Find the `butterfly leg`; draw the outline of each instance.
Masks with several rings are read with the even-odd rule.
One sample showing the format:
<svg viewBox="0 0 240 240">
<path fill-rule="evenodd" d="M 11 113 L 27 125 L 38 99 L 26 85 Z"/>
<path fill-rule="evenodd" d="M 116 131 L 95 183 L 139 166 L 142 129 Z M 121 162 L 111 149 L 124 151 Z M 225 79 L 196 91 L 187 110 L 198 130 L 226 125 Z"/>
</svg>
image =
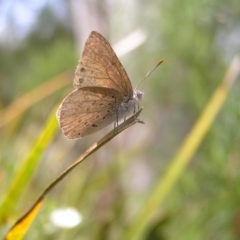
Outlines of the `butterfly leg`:
<svg viewBox="0 0 240 240">
<path fill-rule="evenodd" d="M 117 131 L 118 125 L 118 119 L 119 121 L 118 116 L 118 112 L 117 110 L 116 117 L 116 121 L 114 121 L 114 133 L 118 132 Z"/>
<path fill-rule="evenodd" d="M 137 103 L 138 107 L 138 112 L 140 110 L 140 106 L 138 101 Z"/>
<path fill-rule="evenodd" d="M 117 111 L 116 124 L 117 128 L 118 127 L 119 115 Z"/>
<path fill-rule="evenodd" d="M 135 115 L 136 111 L 136 105 L 134 105 L 133 108 L 133 115 Z M 139 108 L 139 104 L 138 103 L 138 108 Z M 138 110 L 139 110 L 139 109 L 138 109 Z"/>
<path fill-rule="evenodd" d="M 137 102 L 137 107 L 136 107 L 136 104 L 134 105 L 134 107 L 133 107 L 133 114 L 135 114 L 136 112 L 139 111 L 140 108 L 139 102 Z M 138 108 L 136 109 L 136 108 Z M 136 110 L 138 110 L 136 111 Z"/>
<path fill-rule="evenodd" d="M 124 121 L 126 121 L 127 117 L 127 113 L 128 109 L 126 106 L 126 110 L 124 116 Z"/>
</svg>

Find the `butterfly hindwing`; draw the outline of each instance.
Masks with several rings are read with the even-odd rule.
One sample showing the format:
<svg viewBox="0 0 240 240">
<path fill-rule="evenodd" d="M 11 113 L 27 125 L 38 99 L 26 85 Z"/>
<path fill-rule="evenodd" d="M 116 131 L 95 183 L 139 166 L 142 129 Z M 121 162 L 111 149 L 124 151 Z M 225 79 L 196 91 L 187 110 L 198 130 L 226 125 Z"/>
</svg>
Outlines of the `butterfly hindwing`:
<svg viewBox="0 0 240 240">
<path fill-rule="evenodd" d="M 71 139 L 82 137 L 93 133 L 103 128 L 116 120 L 117 110 L 123 100 L 122 96 L 119 92 L 114 89 L 107 89 L 100 87 L 83 87 L 83 88 L 75 90 L 71 93 L 64 99 L 57 112 L 57 117 L 64 134 L 66 136 Z"/>
</svg>

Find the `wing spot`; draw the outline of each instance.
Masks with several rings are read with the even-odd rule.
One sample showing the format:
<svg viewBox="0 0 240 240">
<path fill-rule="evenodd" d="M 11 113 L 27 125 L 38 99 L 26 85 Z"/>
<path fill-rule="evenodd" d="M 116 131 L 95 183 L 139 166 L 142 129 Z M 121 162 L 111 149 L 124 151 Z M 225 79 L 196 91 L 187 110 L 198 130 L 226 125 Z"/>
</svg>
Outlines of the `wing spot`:
<svg viewBox="0 0 240 240">
<path fill-rule="evenodd" d="M 110 111 L 111 110 L 107 109 L 107 113 L 110 113 Z"/>
<path fill-rule="evenodd" d="M 98 115 L 96 115 L 96 119 L 97 119 L 101 116 Z"/>
<path fill-rule="evenodd" d="M 85 72 L 85 68 L 83 67 L 81 67 L 80 70 L 81 72 Z"/>
<path fill-rule="evenodd" d="M 81 134 L 79 131 L 78 135 L 80 136 Z"/>
<path fill-rule="evenodd" d="M 97 127 L 97 125 L 96 124 L 92 124 L 92 127 Z"/>
<path fill-rule="evenodd" d="M 80 119 L 79 118 L 78 123 L 81 123 L 82 121 L 82 119 Z"/>
<path fill-rule="evenodd" d="M 90 124 L 88 122 L 85 122 L 84 124 L 87 128 Z"/>
<path fill-rule="evenodd" d="M 113 96 L 112 94 L 112 98 L 115 98 L 114 94 Z"/>
<path fill-rule="evenodd" d="M 80 84 L 83 83 L 84 79 L 83 78 L 79 78 L 78 80 Z"/>
<path fill-rule="evenodd" d="M 106 116 L 105 116 L 101 119 L 106 119 Z"/>
</svg>

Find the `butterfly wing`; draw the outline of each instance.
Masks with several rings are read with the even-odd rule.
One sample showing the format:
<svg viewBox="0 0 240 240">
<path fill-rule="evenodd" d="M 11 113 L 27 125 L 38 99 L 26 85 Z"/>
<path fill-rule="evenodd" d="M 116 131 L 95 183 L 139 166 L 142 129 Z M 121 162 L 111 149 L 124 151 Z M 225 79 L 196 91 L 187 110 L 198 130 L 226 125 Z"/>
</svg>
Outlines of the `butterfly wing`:
<svg viewBox="0 0 240 240">
<path fill-rule="evenodd" d="M 128 97 L 132 97 L 133 93 L 132 86 L 127 74 L 115 53 L 110 45 L 106 39 L 100 34 L 94 31 L 93 31 L 87 40 L 81 57 L 76 70 L 74 80 L 74 88 L 80 88 L 88 86 L 112 88 L 120 92 L 124 96 Z"/>
<path fill-rule="evenodd" d="M 82 137 L 93 133 L 103 128 L 111 123 L 116 120 L 117 114 L 117 110 L 122 102 L 124 97 L 117 91 L 113 89 L 98 87 L 83 87 L 75 90 L 71 93 L 64 99 L 57 112 L 57 117 L 60 126 L 65 136 L 71 139 Z"/>
</svg>

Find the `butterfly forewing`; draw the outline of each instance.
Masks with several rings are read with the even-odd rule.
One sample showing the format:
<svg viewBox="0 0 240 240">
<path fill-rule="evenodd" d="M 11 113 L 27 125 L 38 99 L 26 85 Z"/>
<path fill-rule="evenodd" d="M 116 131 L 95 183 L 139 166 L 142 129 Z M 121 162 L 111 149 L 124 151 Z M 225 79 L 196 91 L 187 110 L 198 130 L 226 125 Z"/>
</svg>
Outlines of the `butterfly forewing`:
<svg viewBox="0 0 240 240">
<path fill-rule="evenodd" d="M 133 93 L 132 86 L 127 74 L 107 40 L 97 32 L 93 31 L 90 35 L 86 42 L 82 55 L 77 67 L 74 79 L 74 88 L 80 88 L 90 86 L 112 88 L 118 91 L 124 96 L 132 97 Z"/>
<path fill-rule="evenodd" d="M 108 125 L 113 122 L 116 118 L 117 110 L 123 99 L 122 95 L 117 91 L 113 89 L 109 89 L 106 92 L 105 88 L 97 87 L 83 87 L 83 88 L 75 90 L 66 97 L 63 101 L 61 105 L 58 110 L 57 115 L 60 125 L 64 133 L 67 137 L 72 139 L 82 137 L 94 133 Z"/>
</svg>

